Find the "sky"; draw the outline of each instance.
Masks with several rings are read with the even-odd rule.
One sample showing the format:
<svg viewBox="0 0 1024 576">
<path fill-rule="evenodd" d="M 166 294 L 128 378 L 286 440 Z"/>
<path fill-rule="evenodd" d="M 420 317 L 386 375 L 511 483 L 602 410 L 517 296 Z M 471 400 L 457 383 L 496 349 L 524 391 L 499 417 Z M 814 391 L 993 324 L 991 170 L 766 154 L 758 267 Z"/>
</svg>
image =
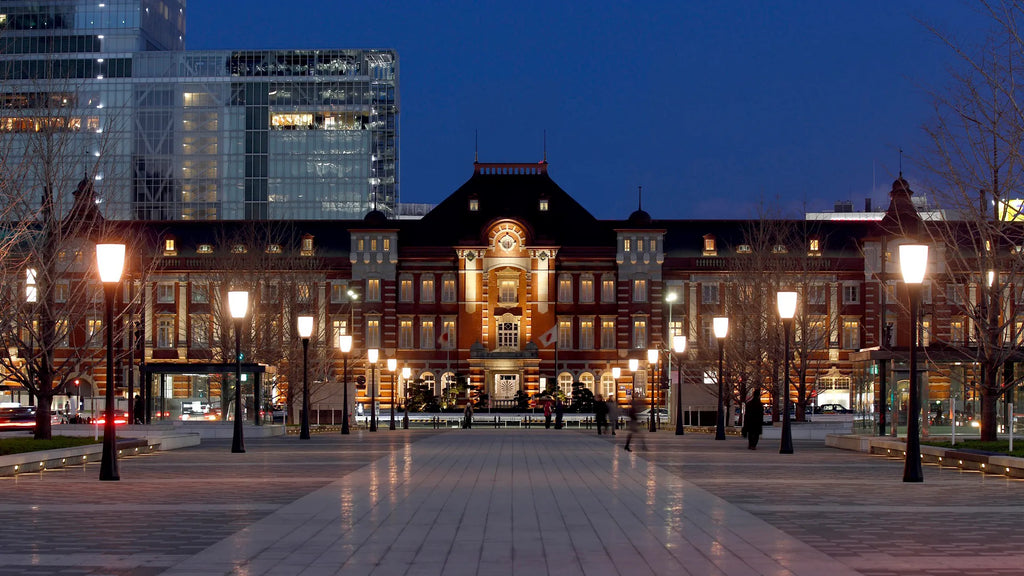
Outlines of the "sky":
<svg viewBox="0 0 1024 576">
<path fill-rule="evenodd" d="M 913 189 L 917 170 L 913 160 L 926 154 L 927 142 L 921 127 L 932 117 L 931 94 L 947 85 L 953 54 L 926 28 L 925 23 L 961 37 L 971 37 L 985 26 L 971 4 L 959 0 L 651 1 L 644 2 L 531 0 L 470 2 L 407 0 L 344 3 L 337 0 L 220 0 L 188 3 L 186 49 L 260 49 L 389 48 L 398 50 L 400 66 L 400 193 L 402 202 L 438 203 L 471 177 L 475 150 L 481 162 L 539 162 L 546 152 L 551 178 L 599 219 L 624 219 L 638 206 L 637 189 L 643 186 L 642 207 L 655 218 L 751 218 L 763 213 L 798 218 L 805 210 L 830 210 L 836 201 L 849 200 L 861 211 L 865 197 L 883 205 L 901 166 Z"/>
</svg>

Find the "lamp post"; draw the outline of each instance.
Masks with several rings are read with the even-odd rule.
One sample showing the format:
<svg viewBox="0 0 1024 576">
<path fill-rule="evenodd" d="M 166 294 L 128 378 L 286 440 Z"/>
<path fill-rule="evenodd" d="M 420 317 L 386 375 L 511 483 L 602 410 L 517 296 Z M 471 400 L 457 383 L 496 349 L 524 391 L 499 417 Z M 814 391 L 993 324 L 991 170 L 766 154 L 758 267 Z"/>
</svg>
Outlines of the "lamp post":
<svg viewBox="0 0 1024 576">
<path fill-rule="evenodd" d="M 242 327 L 242 321 L 248 313 L 248 291 L 232 291 L 228 292 L 230 316 L 234 319 L 236 368 L 235 375 L 235 391 L 234 421 L 231 453 L 244 453 L 243 420 L 241 386 L 241 369 L 240 334 Z"/>
<path fill-rule="evenodd" d="M 114 420 L 115 399 L 114 380 L 113 335 L 113 304 L 123 271 L 125 256 L 125 244 L 97 244 L 96 249 L 97 264 L 101 281 L 104 287 L 106 342 L 106 371 L 105 412 L 102 455 L 99 480 L 104 481 L 119 481 Z"/>
<path fill-rule="evenodd" d="M 798 293 L 790 291 L 778 291 L 777 296 L 777 307 L 784 329 L 784 368 L 782 384 L 783 404 L 783 423 L 780 448 L 780 454 L 793 454 L 791 424 L 789 411 L 790 397 L 790 386 L 789 382 L 790 372 L 790 334 L 796 311 Z"/>
<path fill-rule="evenodd" d="M 647 353 L 648 367 L 650 373 L 649 378 L 651 387 L 650 406 L 650 413 L 648 426 L 651 433 L 657 430 L 655 419 L 656 410 L 655 403 L 655 387 L 657 383 L 655 379 L 655 371 L 658 360 L 659 352 L 657 349 L 648 349 Z"/>
<path fill-rule="evenodd" d="M 672 308 L 673 304 L 678 298 L 677 292 L 670 292 L 665 295 L 665 300 L 668 304 L 668 320 L 667 324 L 668 330 L 668 336 L 664 341 L 667 352 L 673 343 L 674 333 L 672 329 Z M 672 370 L 672 355 L 670 350 L 667 356 L 667 364 L 665 374 L 670 385 Z M 666 401 L 666 408 L 668 407 Z"/>
<path fill-rule="evenodd" d="M 621 376 L 621 368 L 617 366 L 611 369 L 612 373 L 613 383 L 613 401 L 617 402 L 618 396 L 618 385 L 617 381 Z"/>
<path fill-rule="evenodd" d="M 718 396 L 715 440 L 726 440 L 725 429 L 725 420 L 723 374 L 724 346 L 724 340 L 727 336 L 729 320 L 727 317 L 715 317 L 713 320 L 713 330 L 718 343 Z"/>
<path fill-rule="evenodd" d="M 404 384 L 403 391 L 405 397 L 404 408 L 404 414 L 402 423 L 403 425 L 403 429 L 409 429 L 408 404 L 409 400 L 408 389 L 408 381 L 411 376 L 411 368 L 408 366 L 404 366 L 402 370 L 402 376 Z"/>
<path fill-rule="evenodd" d="M 350 434 L 349 417 L 349 405 L 348 390 L 347 371 L 348 355 L 352 348 L 353 340 L 352 335 L 340 335 L 339 346 L 343 355 L 343 409 L 341 434 Z"/>
<path fill-rule="evenodd" d="M 676 412 L 676 424 L 675 435 L 684 435 L 684 430 L 682 406 L 681 394 L 683 382 L 683 363 L 682 354 L 684 354 L 686 349 L 686 337 L 681 335 L 674 335 L 672 338 L 673 351 L 680 356 L 677 360 L 678 369 L 677 380 L 677 384 L 675 396 Z"/>
<path fill-rule="evenodd" d="M 903 482 L 923 482 L 923 475 L 921 461 L 919 431 L 920 402 L 919 385 L 917 374 L 917 342 L 920 287 L 923 281 L 927 265 L 928 245 L 905 244 L 899 246 L 900 269 L 908 292 L 910 308 L 909 395 L 907 442 Z"/>
<path fill-rule="evenodd" d="M 396 430 L 395 417 L 395 390 L 396 382 L 397 358 L 389 358 L 387 361 L 387 368 L 391 375 L 390 406 L 390 417 L 389 430 Z"/>
<path fill-rule="evenodd" d="M 310 337 L 312 333 L 314 320 L 312 316 L 299 316 L 297 320 L 297 328 L 298 334 L 301 339 L 303 348 L 303 401 L 300 431 L 300 439 L 305 440 L 310 440 L 309 419 L 310 404 L 309 399 L 308 376 L 308 348 Z"/>
<path fill-rule="evenodd" d="M 376 366 L 379 356 L 379 351 L 375 348 L 367 349 L 367 359 L 370 364 L 371 370 L 371 384 L 370 431 L 375 433 L 377 430 L 376 407 L 376 387 L 375 372 Z"/>
</svg>

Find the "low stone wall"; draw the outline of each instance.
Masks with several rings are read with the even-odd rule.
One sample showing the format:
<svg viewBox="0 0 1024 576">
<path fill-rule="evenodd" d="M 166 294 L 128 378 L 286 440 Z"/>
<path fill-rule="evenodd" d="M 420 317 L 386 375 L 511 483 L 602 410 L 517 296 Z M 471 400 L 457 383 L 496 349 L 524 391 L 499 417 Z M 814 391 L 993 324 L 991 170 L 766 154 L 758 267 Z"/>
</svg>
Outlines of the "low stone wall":
<svg viewBox="0 0 1024 576">
<path fill-rule="evenodd" d="M 950 448 L 922 445 L 921 450 L 922 463 L 934 464 L 941 467 L 949 467 L 989 474 L 1006 476 L 1016 478 L 1024 478 L 1024 458 Z M 826 445 L 841 449 L 852 450 L 902 459 L 906 456 L 906 440 L 888 437 L 877 437 L 853 435 L 828 435 L 826 439 Z"/>
<path fill-rule="evenodd" d="M 12 476 L 27 472 L 39 472 L 45 470 L 86 464 L 100 461 L 102 453 L 102 442 L 89 445 L 0 456 L 0 476 Z M 117 439 L 118 458 L 123 458 L 163 450 L 168 450 L 191 446 L 199 445 L 200 439 L 198 435 L 190 434 L 154 434 L 147 438 L 133 438 Z"/>
</svg>

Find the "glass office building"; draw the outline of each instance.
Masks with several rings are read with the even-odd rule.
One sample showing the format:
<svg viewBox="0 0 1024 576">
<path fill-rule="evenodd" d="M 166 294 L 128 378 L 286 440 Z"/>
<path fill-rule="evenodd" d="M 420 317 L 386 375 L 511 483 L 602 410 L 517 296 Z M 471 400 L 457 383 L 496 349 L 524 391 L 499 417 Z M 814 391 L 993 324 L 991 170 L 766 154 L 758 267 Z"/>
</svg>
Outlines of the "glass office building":
<svg viewBox="0 0 1024 576">
<path fill-rule="evenodd" d="M 2 0 L 0 10 L 0 135 L 16 153 L 32 154 L 30 140 L 55 127 L 69 140 L 61 153 L 59 188 L 64 208 L 70 206 L 70 193 L 84 173 L 95 178 L 107 218 L 156 220 L 321 219 L 358 218 L 374 208 L 393 215 L 399 194 L 398 59 L 391 50 L 327 50 L 185 51 L 185 2 L 141 0 L 28 2 Z M 31 157 L 10 157 L 7 166 L 30 166 Z M 43 186 L 30 178 L 24 186 Z"/>
</svg>

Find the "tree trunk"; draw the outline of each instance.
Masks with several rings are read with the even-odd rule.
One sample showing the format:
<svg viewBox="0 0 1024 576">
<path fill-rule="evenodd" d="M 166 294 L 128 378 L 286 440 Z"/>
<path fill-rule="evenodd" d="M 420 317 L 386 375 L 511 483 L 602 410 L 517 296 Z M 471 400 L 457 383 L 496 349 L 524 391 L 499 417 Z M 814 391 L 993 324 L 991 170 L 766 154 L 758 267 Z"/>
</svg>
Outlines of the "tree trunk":
<svg viewBox="0 0 1024 576">
<path fill-rule="evenodd" d="M 981 417 L 980 440 L 985 441 L 993 441 L 997 439 L 997 431 L 996 404 L 999 397 L 997 385 L 998 366 L 989 361 L 982 364 L 981 403 Z"/>
</svg>

